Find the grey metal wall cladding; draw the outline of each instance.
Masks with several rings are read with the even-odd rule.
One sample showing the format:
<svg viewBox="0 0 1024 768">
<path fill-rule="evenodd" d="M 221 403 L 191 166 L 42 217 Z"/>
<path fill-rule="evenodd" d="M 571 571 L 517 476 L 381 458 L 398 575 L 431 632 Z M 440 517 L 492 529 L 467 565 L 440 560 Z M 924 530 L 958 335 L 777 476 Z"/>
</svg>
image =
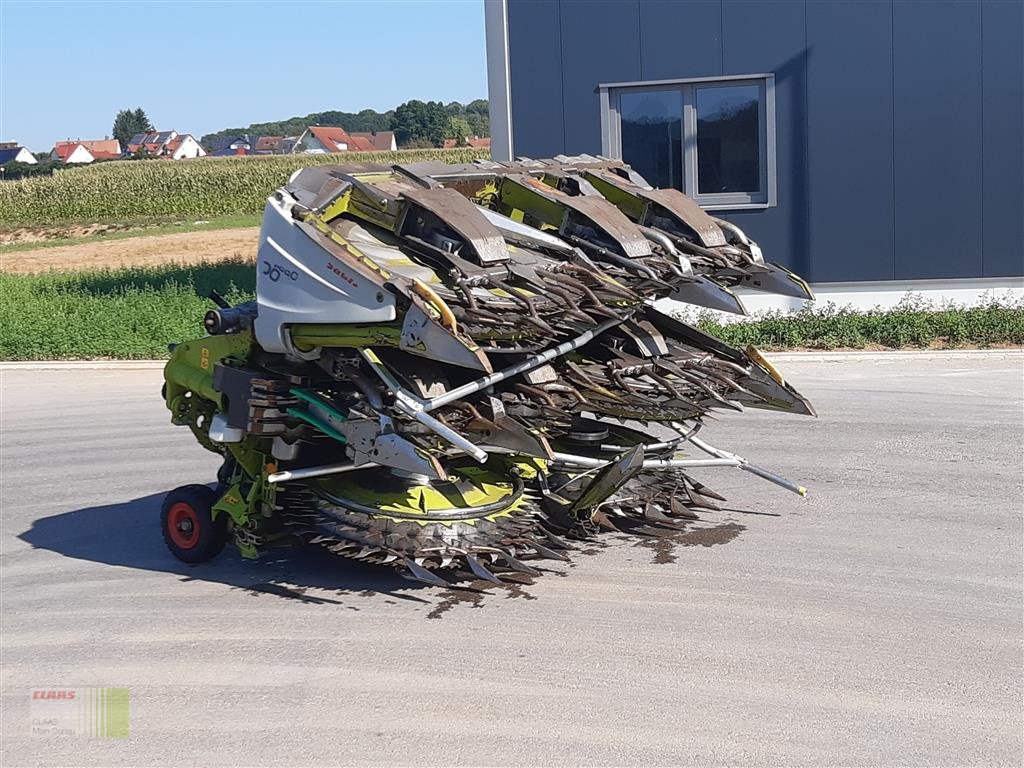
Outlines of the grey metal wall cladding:
<svg viewBox="0 0 1024 768">
<path fill-rule="evenodd" d="M 722 76 L 722 3 L 718 0 L 692 0 L 685 5 L 685 15 L 681 14 L 679 0 L 643 0 L 640 4 L 641 80 L 672 79 L 682 77 L 681 72 L 685 72 L 687 77 Z"/>
<path fill-rule="evenodd" d="M 561 44 L 559 3 L 555 0 L 536 0 L 528 3 L 510 3 L 508 9 L 508 32 L 510 41 L 517 41 L 516 48 L 510 54 L 512 132 L 517 152 L 538 157 L 550 157 L 564 152 L 563 131 L 563 98 L 561 68 Z"/>
<path fill-rule="evenodd" d="M 639 0 L 575 0 L 561 3 L 563 108 L 565 124 L 565 146 L 569 152 L 599 153 L 601 149 L 599 97 L 595 90 L 598 83 L 610 80 L 638 80 L 640 72 Z"/>
<path fill-rule="evenodd" d="M 893 5 L 894 34 L 893 64 L 894 100 L 894 145 L 896 278 L 949 278 L 982 273 L 981 26 L 981 4 L 973 2 L 923 1 Z"/>
<path fill-rule="evenodd" d="M 755 72 L 775 72 L 777 196 L 781 204 L 767 210 L 726 213 L 763 245 L 768 257 L 816 280 L 815 269 L 808 244 L 807 142 L 805 17 L 803 2 L 755 0 L 749 2 L 728 2 L 723 5 L 724 74 L 741 74 Z"/>
<path fill-rule="evenodd" d="M 1024 274 L 1024 48 L 1021 41 L 1024 36 L 1024 4 L 1017 2 L 990 2 L 983 6 L 982 20 L 983 52 L 982 114 L 983 128 L 983 263 L 985 276 L 1018 276 Z"/>
<path fill-rule="evenodd" d="M 895 277 L 893 194 L 892 15 L 889 2 L 810 3 L 807 8 L 808 68 L 807 93 L 810 130 L 807 137 L 809 221 L 809 243 L 815 281 L 887 280 Z"/>
<path fill-rule="evenodd" d="M 791 266 L 815 282 L 1022 275 L 1024 271 L 1024 58 L 1024 5 L 1018 0 L 763 0 L 508 0 L 514 153 L 536 157 L 601 150 L 598 83 L 775 72 L 778 204 L 775 209 L 725 212 L 760 241 L 768 257 Z"/>
</svg>

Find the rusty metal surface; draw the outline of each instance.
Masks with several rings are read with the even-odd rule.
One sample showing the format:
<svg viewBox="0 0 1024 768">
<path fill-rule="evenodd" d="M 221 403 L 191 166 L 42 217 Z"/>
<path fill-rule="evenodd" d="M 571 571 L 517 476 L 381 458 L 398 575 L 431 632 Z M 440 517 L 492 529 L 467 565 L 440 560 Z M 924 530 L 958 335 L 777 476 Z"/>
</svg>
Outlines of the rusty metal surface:
<svg viewBox="0 0 1024 768">
<path fill-rule="evenodd" d="M 709 248 L 727 245 L 727 241 L 722 231 L 705 211 L 691 198 L 676 189 L 655 189 L 647 190 L 637 187 L 635 191 L 637 195 L 662 207 L 678 218 L 697 235 L 702 245 Z"/>
<path fill-rule="evenodd" d="M 516 183 L 545 198 L 577 213 L 586 223 L 590 223 L 601 233 L 610 238 L 624 256 L 634 258 L 651 255 L 652 251 L 649 242 L 638 228 L 615 206 L 602 198 L 594 197 L 568 195 L 531 176 L 520 175 L 505 177 L 504 183 Z"/>
<path fill-rule="evenodd" d="M 409 188 L 402 191 L 404 197 L 434 214 L 448 226 L 462 236 L 476 255 L 482 265 L 505 262 L 509 259 L 508 251 L 504 239 L 498 229 L 480 214 L 476 206 L 469 200 L 454 190 L 442 188 L 430 189 L 415 189 Z"/>
</svg>

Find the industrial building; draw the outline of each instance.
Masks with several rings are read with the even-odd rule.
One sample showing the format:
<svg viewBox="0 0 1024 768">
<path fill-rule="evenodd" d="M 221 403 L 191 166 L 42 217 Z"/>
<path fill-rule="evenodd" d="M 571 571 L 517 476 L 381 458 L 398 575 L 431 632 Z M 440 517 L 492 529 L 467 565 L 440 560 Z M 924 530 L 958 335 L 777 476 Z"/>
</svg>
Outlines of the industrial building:
<svg viewBox="0 0 1024 768">
<path fill-rule="evenodd" d="M 986 291 L 1022 293 L 1024 269 L 1024 5 L 1020 1 L 840 0 L 485 0 L 493 157 L 499 159 L 590 153 L 625 159 L 654 185 L 675 187 L 696 198 L 702 207 L 738 224 L 760 244 L 766 256 L 806 276 L 821 297 L 862 306 L 893 303 L 908 292 L 969 301 Z"/>
</svg>

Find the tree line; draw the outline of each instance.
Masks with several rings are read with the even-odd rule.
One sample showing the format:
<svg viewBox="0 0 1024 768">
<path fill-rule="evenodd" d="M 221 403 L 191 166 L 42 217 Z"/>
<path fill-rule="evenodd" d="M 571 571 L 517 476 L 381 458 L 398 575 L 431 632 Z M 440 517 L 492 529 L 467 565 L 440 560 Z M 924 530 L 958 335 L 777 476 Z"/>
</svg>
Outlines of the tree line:
<svg viewBox="0 0 1024 768">
<path fill-rule="evenodd" d="M 455 101 L 445 104 L 439 101 L 410 100 L 391 110 L 381 113 L 369 108 L 356 113 L 338 111 L 327 111 L 275 122 L 255 123 L 245 127 L 229 128 L 202 136 L 201 143 L 208 148 L 212 140 L 246 134 L 260 136 L 297 136 L 311 125 L 338 126 L 349 132 L 394 131 L 397 144 L 404 148 L 441 146 L 445 139 L 459 139 L 469 136 L 489 136 L 488 100 L 478 99 L 465 104 Z"/>
</svg>

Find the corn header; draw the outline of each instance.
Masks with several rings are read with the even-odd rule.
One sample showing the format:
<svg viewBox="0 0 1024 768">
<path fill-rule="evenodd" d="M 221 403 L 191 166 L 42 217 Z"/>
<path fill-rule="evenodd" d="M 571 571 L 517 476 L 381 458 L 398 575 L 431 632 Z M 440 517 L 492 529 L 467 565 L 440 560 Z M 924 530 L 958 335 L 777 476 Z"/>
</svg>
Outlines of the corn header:
<svg viewBox="0 0 1024 768">
<path fill-rule="evenodd" d="M 215 556 L 230 536 L 246 556 L 288 541 L 318 544 L 347 557 L 396 567 L 415 579 L 438 586 L 466 574 L 495 582 L 509 572 L 536 573 L 532 560 L 567 557 L 568 540 L 615 528 L 627 517 L 666 527 L 721 498 L 691 475 L 706 467 L 737 467 L 802 495 L 803 488 L 704 441 L 698 433 L 711 410 L 751 407 L 813 415 L 813 408 L 754 348 L 735 349 L 668 314 L 663 298 L 742 314 L 737 286 L 811 299 L 807 284 L 783 267 L 765 261 L 756 243 L 730 222 L 711 217 L 677 190 L 654 189 L 622 162 L 584 156 L 508 163 L 319 166 L 299 171 L 267 201 L 260 237 L 256 301 L 212 310 L 205 316 L 206 337 L 176 345 L 165 371 L 164 395 L 174 423 L 188 426 L 202 446 L 224 457 L 217 486 L 187 485 L 168 494 L 162 512 L 164 538 L 177 557 L 195 563 Z"/>
</svg>

